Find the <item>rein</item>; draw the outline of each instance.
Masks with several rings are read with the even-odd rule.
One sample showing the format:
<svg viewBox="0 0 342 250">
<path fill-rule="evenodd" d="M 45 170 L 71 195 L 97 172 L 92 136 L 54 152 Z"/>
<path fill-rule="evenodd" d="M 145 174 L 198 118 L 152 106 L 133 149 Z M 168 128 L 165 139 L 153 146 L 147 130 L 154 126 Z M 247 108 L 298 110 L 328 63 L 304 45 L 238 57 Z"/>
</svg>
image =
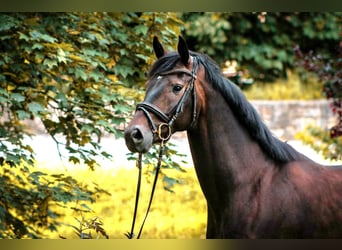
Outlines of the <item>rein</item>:
<svg viewBox="0 0 342 250">
<path fill-rule="evenodd" d="M 160 140 L 161 140 L 158 158 L 158 161 L 156 169 L 155 177 L 153 183 L 150 197 L 147 209 L 141 226 L 137 237 L 138 240 L 140 237 L 146 220 L 151 206 L 156 186 L 159 173 L 161 165 L 165 142 L 170 138 L 171 134 L 171 130 L 169 130 L 169 132 L 165 138 L 163 137 L 161 132 L 162 128 L 165 124 L 166 123 L 163 123 L 159 125 L 158 130 L 158 135 Z M 133 239 L 135 235 L 134 234 L 134 230 L 137 212 L 138 208 L 140 193 L 141 182 L 142 170 L 142 153 L 139 153 L 139 156 L 137 162 L 137 166 L 139 171 L 138 175 L 138 179 L 136 193 L 135 205 L 134 210 L 131 232 L 125 234 L 129 239 Z"/>
<path fill-rule="evenodd" d="M 160 146 L 159 150 L 158 159 L 155 176 L 147 209 L 141 226 L 138 234 L 137 239 L 141 238 L 140 237 L 152 203 L 154 194 L 161 165 L 165 144 L 170 138 L 172 134 L 172 130 L 171 128 L 180 113 L 182 112 L 184 104 L 191 92 L 192 92 L 193 96 L 193 112 L 192 121 L 189 127 L 192 127 L 196 119 L 196 92 L 194 86 L 195 81 L 198 68 L 197 58 L 193 56 L 193 67 L 191 72 L 187 70 L 172 70 L 165 72 L 159 75 L 168 75 L 180 73 L 184 73 L 190 75 L 191 79 L 188 83 L 187 87 L 177 105 L 174 110 L 174 113 L 170 116 L 166 114 L 157 107 L 152 104 L 145 102 L 139 103 L 136 108 L 136 111 L 139 110 L 143 111 L 151 126 L 152 133 L 157 135 L 157 136 L 160 141 Z M 132 224 L 131 231 L 125 234 L 127 238 L 132 239 L 135 237 L 134 230 L 136 219 L 139 201 L 141 183 L 142 169 L 142 153 L 140 153 L 137 162 L 137 167 L 139 171 L 136 192 L 135 204 Z M 154 122 L 150 114 L 151 112 L 163 122 L 157 126 Z M 163 136 L 163 128 L 167 128 L 167 133 Z"/>
</svg>

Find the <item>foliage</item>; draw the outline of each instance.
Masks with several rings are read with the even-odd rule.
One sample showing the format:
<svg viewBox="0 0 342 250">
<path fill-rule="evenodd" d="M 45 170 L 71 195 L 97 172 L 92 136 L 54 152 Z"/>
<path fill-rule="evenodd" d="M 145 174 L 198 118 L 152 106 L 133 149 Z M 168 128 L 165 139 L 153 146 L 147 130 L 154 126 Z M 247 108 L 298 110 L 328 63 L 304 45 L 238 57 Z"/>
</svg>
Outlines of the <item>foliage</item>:
<svg viewBox="0 0 342 250">
<path fill-rule="evenodd" d="M 78 238 L 83 239 L 93 239 L 92 231 L 95 231 L 96 235 L 96 239 L 100 239 L 102 237 L 101 236 L 107 239 L 109 238 L 108 233 L 107 235 L 105 228 L 104 230 L 102 219 L 96 216 L 89 219 L 87 219 L 82 215 L 81 214 L 81 219 L 79 219 L 75 217 L 75 219 L 78 223 L 78 226 L 70 225 L 74 230 L 74 231 Z M 67 239 L 65 237 L 60 235 L 60 238 L 65 239 Z"/>
<path fill-rule="evenodd" d="M 99 142 L 105 134 L 120 136 L 126 119 L 132 114 L 132 104 L 142 96 L 141 88 L 145 79 L 145 73 L 154 58 L 150 44 L 154 35 L 162 35 L 167 45 L 174 44 L 172 39 L 178 36 L 180 22 L 176 15 L 171 13 L 99 13 L 0 13 L 0 161 L 1 169 L 6 175 L 1 178 L 1 185 L 3 193 L 0 204 L 1 238 L 40 237 L 40 226 L 54 230 L 56 226 L 55 219 L 59 216 L 50 211 L 50 206 L 54 203 L 61 205 L 80 200 L 92 201 L 92 193 L 89 186 L 82 187 L 69 176 L 52 176 L 48 178 L 44 172 L 40 173 L 24 171 L 19 175 L 9 178 L 10 168 L 19 168 L 21 164 L 34 165 L 34 151 L 25 141 L 26 137 L 34 134 L 26 126 L 28 120 L 34 120 L 42 124 L 47 134 L 55 140 L 61 156 L 76 164 L 86 164 L 93 170 L 97 165 L 97 156 L 112 159 L 111 155 L 101 149 Z M 46 206 L 44 214 L 51 222 L 39 222 L 39 216 L 36 211 L 40 202 Z M 67 155 L 63 155 L 61 148 L 67 149 Z M 16 183 L 13 178 L 19 179 Z"/>
<path fill-rule="evenodd" d="M 312 48 L 318 48 L 321 54 L 328 57 L 336 57 L 335 49 L 336 45 L 340 40 L 341 20 L 341 13 L 331 13 L 327 12 L 317 13 L 307 13 L 303 12 L 289 13 L 264 12 L 260 13 L 186 13 L 182 14 L 182 18 L 185 22 L 184 29 L 190 49 L 200 51 L 208 54 L 221 65 L 226 61 L 237 61 L 240 70 L 245 76 L 249 75 L 256 80 L 267 81 L 286 76 L 286 69 L 293 69 L 295 60 L 294 52 L 292 46 L 298 43 L 303 50 L 308 51 Z"/>
<path fill-rule="evenodd" d="M 298 64 L 305 70 L 316 75 L 323 84 L 323 91 L 327 99 L 332 99 L 331 108 L 333 112 L 337 117 L 337 125 L 330 129 L 330 133 L 331 137 L 335 137 L 342 136 L 342 44 L 338 44 L 339 50 L 338 57 L 336 58 L 325 57 L 318 52 L 312 50 L 307 53 L 303 53 L 298 45 L 295 49 L 298 60 Z"/>
<path fill-rule="evenodd" d="M 112 157 L 98 147 L 98 143 L 105 132 L 119 136 L 122 125 L 130 114 L 132 101 L 138 97 L 133 89 L 144 81 L 144 74 L 152 59 L 151 47 L 145 45 L 151 42 L 152 35 L 161 34 L 167 39 L 176 35 L 175 27 L 177 20 L 174 15 L 141 13 L 15 13 L 15 14 L 0 14 L 0 23 L 5 24 L 0 27 L 0 49 L 5 52 L 0 54 L 0 115 L 4 118 L 1 122 L 0 137 L 1 151 L 5 160 L 10 163 L 17 164 L 22 160 L 33 162 L 34 155 L 31 147 L 23 142 L 24 135 L 28 133 L 23 124 L 26 119 L 38 119 L 42 122 L 47 133 L 53 137 L 58 146 L 65 146 L 70 155 L 69 160 L 75 163 L 84 162 L 92 168 L 97 164 L 93 156 L 100 155 L 106 158 Z M 58 135 L 62 135 L 64 140 L 59 140 Z"/>
<path fill-rule="evenodd" d="M 288 75 L 287 79 L 280 79 L 276 80 L 273 84 L 268 83 L 258 82 L 249 87 L 244 89 L 244 93 L 249 100 L 308 100 L 319 99 L 323 98 L 322 88 L 321 84 L 317 79 L 313 77 L 309 82 L 303 82 L 298 74 L 289 72 L 286 74 Z"/>
<path fill-rule="evenodd" d="M 334 159 L 342 158 L 342 140 L 336 139 L 334 138 L 341 137 L 342 139 L 342 46 L 341 42 L 337 42 L 335 46 L 336 51 L 336 55 L 332 56 L 327 56 L 317 49 L 313 49 L 307 52 L 303 51 L 301 47 L 298 44 L 295 48 L 297 63 L 303 70 L 316 76 L 323 85 L 322 90 L 326 97 L 326 98 L 331 100 L 331 110 L 337 116 L 336 125 L 329 129 L 330 136 L 327 136 L 328 133 L 317 128 L 308 127 L 307 132 L 311 136 L 306 136 L 302 137 L 305 143 L 310 145 L 319 152 L 323 152 L 326 157 Z M 340 25 L 339 32 L 342 33 L 342 28 Z M 318 139 L 313 142 L 312 138 Z M 321 143 L 317 143 L 318 140 Z"/>
<path fill-rule="evenodd" d="M 309 126 L 303 131 L 299 132 L 296 136 L 296 138 L 302 141 L 307 144 L 327 159 L 336 160 L 342 160 L 342 137 L 331 138 L 329 131 L 323 130 L 322 128 L 314 126 Z"/>
<path fill-rule="evenodd" d="M 86 212 L 90 210 L 87 203 L 92 202 L 102 194 L 107 193 L 95 184 L 82 184 L 74 178 L 63 173 L 53 174 L 47 174 L 45 171 L 35 170 L 32 167 L 23 165 L 13 168 L 8 165 L 3 165 L 0 169 L 1 176 L 0 179 L 0 191 L 2 194 L 0 198 L 0 238 L 36 238 L 42 236 L 42 232 L 48 229 L 55 232 L 61 224 L 58 220 L 62 215 L 57 208 L 69 209 Z"/>
</svg>

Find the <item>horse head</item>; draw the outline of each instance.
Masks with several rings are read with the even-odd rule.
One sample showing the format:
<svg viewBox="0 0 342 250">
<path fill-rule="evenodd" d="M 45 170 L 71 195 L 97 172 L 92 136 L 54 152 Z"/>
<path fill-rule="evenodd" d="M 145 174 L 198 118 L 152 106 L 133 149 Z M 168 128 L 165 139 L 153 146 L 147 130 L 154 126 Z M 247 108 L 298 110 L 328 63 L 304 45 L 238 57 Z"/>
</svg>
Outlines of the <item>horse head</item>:
<svg viewBox="0 0 342 250">
<path fill-rule="evenodd" d="M 158 59 L 153 65 L 149 73 L 149 78 L 146 84 L 146 94 L 143 102 L 137 105 L 136 112 L 133 118 L 125 130 L 125 136 L 126 144 L 130 151 L 144 153 L 148 151 L 153 144 L 162 140 L 167 141 L 174 132 L 189 129 L 195 122 L 197 112 L 196 105 L 196 93 L 195 86 L 197 70 L 199 65 L 195 57 L 191 56 L 185 41 L 181 36 L 179 38 L 177 50 L 169 53 L 164 49 L 156 36 L 153 40 L 153 46 L 155 54 Z"/>
</svg>

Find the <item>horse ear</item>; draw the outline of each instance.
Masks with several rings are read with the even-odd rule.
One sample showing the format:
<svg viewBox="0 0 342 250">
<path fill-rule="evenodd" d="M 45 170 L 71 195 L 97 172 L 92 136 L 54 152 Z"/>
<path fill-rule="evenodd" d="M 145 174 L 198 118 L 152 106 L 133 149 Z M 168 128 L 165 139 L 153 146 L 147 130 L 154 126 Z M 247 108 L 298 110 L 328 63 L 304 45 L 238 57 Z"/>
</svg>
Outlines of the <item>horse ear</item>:
<svg viewBox="0 0 342 250">
<path fill-rule="evenodd" d="M 184 39 L 180 36 L 179 35 L 178 47 L 177 47 L 179 55 L 180 55 L 182 63 L 185 65 L 188 65 L 190 61 L 189 58 L 190 57 L 188 48 L 186 43 Z"/>
<path fill-rule="evenodd" d="M 166 54 L 166 52 L 156 36 L 154 36 L 153 41 L 153 47 L 155 54 L 158 59 L 164 55 Z"/>
</svg>

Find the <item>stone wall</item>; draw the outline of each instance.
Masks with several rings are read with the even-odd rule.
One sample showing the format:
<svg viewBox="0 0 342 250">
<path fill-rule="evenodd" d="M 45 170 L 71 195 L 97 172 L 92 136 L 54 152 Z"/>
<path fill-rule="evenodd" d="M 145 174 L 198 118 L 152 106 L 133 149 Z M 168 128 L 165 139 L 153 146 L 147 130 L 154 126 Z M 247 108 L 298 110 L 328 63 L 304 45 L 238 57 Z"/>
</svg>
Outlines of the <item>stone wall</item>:
<svg viewBox="0 0 342 250">
<path fill-rule="evenodd" d="M 299 101 L 298 100 L 288 101 L 274 101 L 263 100 L 259 101 L 250 101 L 257 110 L 263 119 L 265 123 L 272 131 L 276 136 L 284 140 L 292 140 L 296 133 L 304 129 L 309 125 L 316 125 L 324 128 L 328 128 L 332 126 L 336 123 L 336 119 L 333 115 L 327 100 Z"/>
<path fill-rule="evenodd" d="M 257 110 L 263 119 L 265 123 L 277 137 L 283 140 L 290 140 L 294 139 L 294 135 L 298 132 L 304 129 L 307 125 L 313 124 L 324 128 L 328 128 L 332 126 L 336 123 L 336 119 L 333 115 L 329 107 L 329 102 L 325 100 L 305 101 L 300 101 L 296 100 L 292 101 L 273 101 L 263 100 L 261 101 L 251 101 L 252 104 Z M 26 124 L 34 134 L 44 134 L 45 130 L 39 120 L 29 120 Z"/>
</svg>

